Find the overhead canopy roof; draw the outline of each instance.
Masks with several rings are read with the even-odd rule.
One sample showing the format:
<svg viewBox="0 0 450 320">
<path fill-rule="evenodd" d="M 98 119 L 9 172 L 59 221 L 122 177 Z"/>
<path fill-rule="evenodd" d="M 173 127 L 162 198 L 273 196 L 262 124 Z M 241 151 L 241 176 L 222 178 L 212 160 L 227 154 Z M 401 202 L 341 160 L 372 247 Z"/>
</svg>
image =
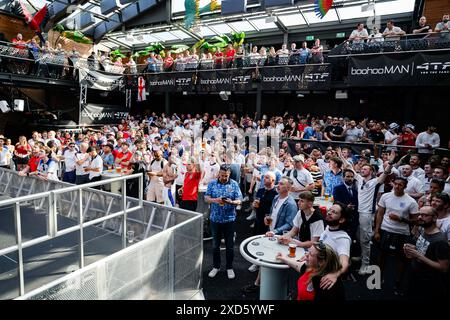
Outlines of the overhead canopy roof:
<svg viewBox="0 0 450 320">
<path fill-rule="evenodd" d="M 360 22 L 366 23 L 367 18 L 375 15 L 385 17 L 401 14 L 411 17 L 414 10 L 415 0 L 373 0 L 374 6 L 363 12 L 361 7 L 368 4 L 368 0 L 343 0 L 336 1 L 334 6 L 322 20 L 315 15 L 313 4 L 300 4 L 296 6 L 276 8 L 266 11 L 222 17 L 213 17 L 204 16 L 191 30 L 186 30 L 183 25 L 183 16 L 173 16 L 172 24 L 154 27 L 149 26 L 131 30 L 108 33 L 101 43 L 106 46 L 112 48 L 119 45 L 134 48 L 140 48 L 146 46 L 152 42 L 160 42 L 164 44 L 185 43 L 192 43 L 202 38 L 218 35 L 244 31 L 248 37 L 256 36 L 265 33 L 277 34 L 307 31 L 312 27 L 325 26 L 332 28 L 344 24 Z M 270 16 L 274 17 L 276 21 L 266 20 Z M 177 9 L 184 0 L 173 0 L 179 2 Z M 171 8 L 174 9 L 174 3 Z"/>
<path fill-rule="evenodd" d="M 306 32 L 318 27 L 336 28 L 345 24 L 360 22 L 366 23 L 367 19 L 375 14 L 384 18 L 396 15 L 411 17 L 414 10 L 415 0 L 335 0 L 333 7 L 322 20 L 316 16 L 314 10 L 314 5 L 305 1 L 296 2 L 296 6 L 271 8 L 265 11 L 258 10 L 259 1 L 253 0 L 248 0 L 249 6 L 257 10 L 249 13 L 228 16 L 212 15 L 203 15 L 197 24 L 189 30 L 184 28 L 183 14 L 184 0 L 172 0 L 171 4 L 172 14 L 172 23 L 155 26 L 145 26 L 135 29 L 123 31 L 124 23 L 148 11 L 164 0 L 28 0 L 35 8 L 40 8 L 45 4 L 49 5 L 51 14 L 61 16 L 56 20 L 70 29 L 77 29 L 92 37 L 108 48 L 114 48 L 119 46 L 136 49 L 147 46 L 153 42 L 160 42 L 166 45 L 178 43 L 193 43 L 203 38 L 218 35 L 244 31 L 248 37 L 254 37 L 266 34 L 276 34 Z M 363 11 L 362 6 L 372 2 L 373 6 Z M 0 0 L 0 6 L 5 0 Z M 121 28 L 121 31 L 113 31 Z M 274 19 L 265 20 L 270 17 Z"/>
</svg>

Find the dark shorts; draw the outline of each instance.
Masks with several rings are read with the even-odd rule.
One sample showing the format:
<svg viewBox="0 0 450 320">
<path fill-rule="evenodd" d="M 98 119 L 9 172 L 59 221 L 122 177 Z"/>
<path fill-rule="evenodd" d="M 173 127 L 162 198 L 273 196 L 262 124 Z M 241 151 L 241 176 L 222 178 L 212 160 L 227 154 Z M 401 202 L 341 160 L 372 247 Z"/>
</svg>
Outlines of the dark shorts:
<svg viewBox="0 0 450 320">
<path fill-rule="evenodd" d="M 404 244 L 408 242 L 410 236 L 401 234 L 393 233 L 383 230 L 381 230 L 380 250 L 386 253 L 395 254 L 404 256 L 404 253 L 403 248 Z"/>
</svg>

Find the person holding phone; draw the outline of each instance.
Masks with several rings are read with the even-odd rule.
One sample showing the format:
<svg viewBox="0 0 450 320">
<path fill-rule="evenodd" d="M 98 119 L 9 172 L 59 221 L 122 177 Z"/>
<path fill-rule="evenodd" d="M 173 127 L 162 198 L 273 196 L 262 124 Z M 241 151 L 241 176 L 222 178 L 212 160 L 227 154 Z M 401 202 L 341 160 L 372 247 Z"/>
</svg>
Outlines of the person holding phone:
<svg viewBox="0 0 450 320">
<path fill-rule="evenodd" d="M 236 207 L 242 204 L 242 195 L 238 183 L 230 178 L 231 170 L 231 166 L 225 164 L 220 167 L 218 179 L 209 183 L 205 195 L 205 202 L 211 204 L 211 213 L 210 217 L 211 231 L 213 239 L 213 268 L 208 275 L 210 278 L 214 278 L 220 270 L 221 261 L 220 252 L 220 247 L 222 236 L 225 238 L 226 252 L 226 266 L 228 279 L 235 279 L 235 274 L 233 270 L 234 248 L 234 240 L 236 213 Z"/>
</svg>

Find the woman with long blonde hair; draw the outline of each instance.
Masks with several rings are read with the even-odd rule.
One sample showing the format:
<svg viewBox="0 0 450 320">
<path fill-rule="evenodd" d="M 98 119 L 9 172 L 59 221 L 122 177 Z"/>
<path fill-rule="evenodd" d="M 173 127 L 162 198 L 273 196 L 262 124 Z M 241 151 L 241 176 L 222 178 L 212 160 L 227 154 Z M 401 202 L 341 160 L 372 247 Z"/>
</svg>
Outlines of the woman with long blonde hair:
<svg viewBox="0 0 450 320">
<path fill-rule="evenodd" d="M 17 167 L 17 171 L 21 171 L 22 169 L 28 165 L 28 161 L 29 161 L 32 150 L 31 146 L 29 145 L 27 140 L 25 136 L 19 136 L 19 141 L 16 145 L 13 152 L 14 152 L 14 159 Z"/>
<path fill-rule="evenodd" d="M 297 282 L 298 286 L 297 300 L 306 301 L 306 300 L 323 301 L 333 301 L 345 300 L 345 293 L 342 281 L 338 277 L 338 279 L 334 286 L 328 289 L 321 288 L 320 284 L 322 277 L 336 272 L 341 269 L 341 264 L 338 256 L 334 250 L 329 245 L 325 244 L 321 241 L 313 243 L 306 254 L 306 259 L 302 259 L 301 261 L 297 261 L 288 257 L 284 254 L 278 252 L 277 259 L 287 264 L 292 268 L 301 273 L 301 275 Z"/>
</svg>

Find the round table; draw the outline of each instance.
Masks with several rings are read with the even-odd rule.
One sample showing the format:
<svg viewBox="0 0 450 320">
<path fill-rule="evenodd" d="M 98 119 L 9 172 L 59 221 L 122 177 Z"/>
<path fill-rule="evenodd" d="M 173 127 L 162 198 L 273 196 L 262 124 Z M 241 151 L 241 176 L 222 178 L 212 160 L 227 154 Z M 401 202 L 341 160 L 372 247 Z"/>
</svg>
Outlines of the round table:
<svg viewBox="0 0 450 320">
<path fill-rule="evenodd" d="M 287 279 L 289 266 L 275 258 L 278 252 L 289 254 L 288 246 L 278 243 L 278 236 L 272 237 L 267 237 L 263 235 L 258 235 L 245 239 L 240 246 L 240 253 L 246 260 L 256 265 L 260 266 L 261 275 L 260 300 L 285 300 L 287 297 Z M 303 248 L 296 247 L 296 257 L 291 259 L 299 260 L 305 253 Z"/>
</svg>

